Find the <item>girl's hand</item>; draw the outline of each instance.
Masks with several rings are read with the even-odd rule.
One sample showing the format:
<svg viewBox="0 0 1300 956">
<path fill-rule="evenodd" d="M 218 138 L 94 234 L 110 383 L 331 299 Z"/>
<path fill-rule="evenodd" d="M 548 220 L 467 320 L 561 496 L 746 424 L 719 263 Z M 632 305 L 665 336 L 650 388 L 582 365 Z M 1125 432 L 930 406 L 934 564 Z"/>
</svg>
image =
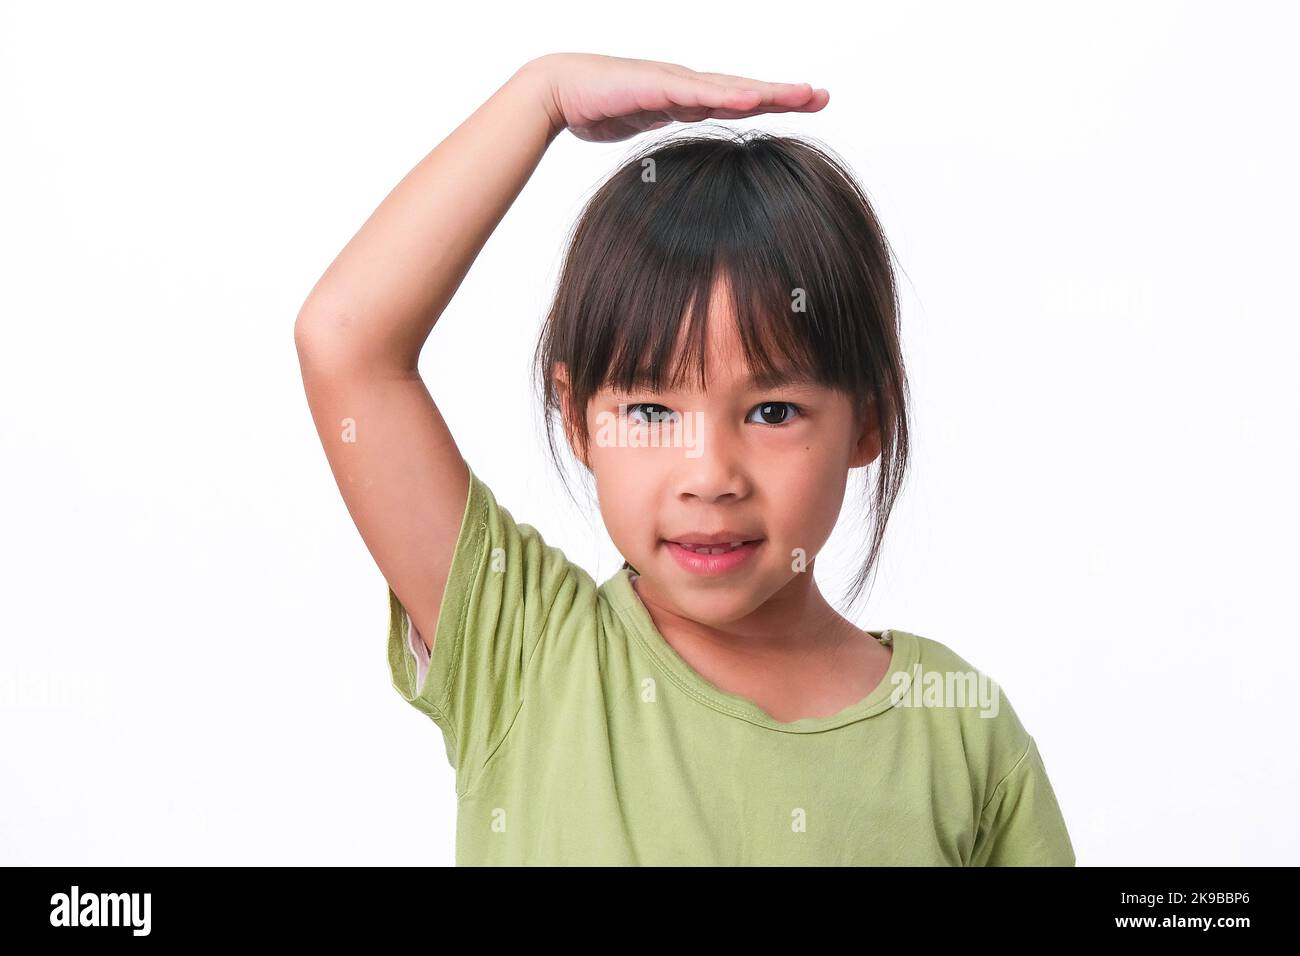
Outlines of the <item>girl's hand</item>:
<svg viewBox="0 0 1300 956">
<path fill-rule="evenodd" d="M 716 73 L 699 73 L 678 64 L 591 54 L 557 53 L 536 58 L 526 66 L 541 76 L 543 93 L 555 134 L 566 128 L 580 139 L 596 142 L 614 142 L 676 122 L 697 122 L 708 118 L 737 119 L 769 112 L 816 112 L 825 106 L 830 96 L 824 88 L 815 90 L 808 84 L 775 83 Z"/>
</svg>

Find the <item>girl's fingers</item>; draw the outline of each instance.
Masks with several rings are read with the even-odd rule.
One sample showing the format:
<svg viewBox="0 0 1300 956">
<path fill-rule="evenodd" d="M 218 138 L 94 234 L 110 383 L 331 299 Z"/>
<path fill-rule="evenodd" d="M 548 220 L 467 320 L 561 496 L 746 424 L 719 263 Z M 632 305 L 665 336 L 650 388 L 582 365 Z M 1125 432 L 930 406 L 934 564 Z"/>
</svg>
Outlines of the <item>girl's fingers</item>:
<svg viewBox="0 0 1300 956">
<path fill-rule="evenodd" d="M 701 109 L 707 104 L 715 102 L 719 105 L 708 107 L 708 115 L 723 119 L 742 119 L 766 113 L 809 112 L 820 110 L 828 102 L 829 94 L 823 90 L 813 91 L 805 89 L 802 95 L 788 98 L 765 99 L 761 92 L 746 93 L 742 91 L 719 88 L 723 90 L 720 97 L 700 96 Z"/>
<path fill-rule="evenodd" d="M 703 80 L 696 77 L 680 77 L 665 84 L 665 93 L 674 104 L 687 108 L 704 107 L 712 109 L 753 109 L 761 100 L 761 91 L 757 94 L 725 85 Z"/>
<path fill-rule="evenodd" d="M 715 89 L 723 91 L 722 96 L 700 94 L 699 105 L 710 105 L 720 109 L 740 110 L 750 115 L 765 112 L 810 111 L 821 109 L 829 99 L 828 91 L 813 89 L 810 84 L 771 83 L 750 78 L 714 73 L 701 73 L 680 68 L 670 71 L 688 85 L 674 84 L 678 89 L 710 90 Z"/>
<path fill-rule="evenodd" d="M 720 74 L 704 74 L 670 64 L 658 64 L 662 67 L 661 82 L 635 97 L 637 109 L 658 121 L 666 118 L 687 124 L 707 119 L 743 119 L 766 113 L 819 110 L 824 106 L 829 95 L 823 90 L 813 90 L 810 85 L 771 83 Z"/>
<path fill-rule="evenodd" d="M 696 75 L 714 82 L 726 85 L 754 89 L 764 92 L 774 93 L 781 90 L 808 84 L 796 84 L 792 83 L 763 81 L 755 78 L 708 72 L 701 72 Z"/>
<path fill-rule="evenodd" d="M 811 112 L 822 109 L 829 102 L 829 92 L 824 89 L 811 89 L 811 95 L 804 97 L 794 97 L 791 103 L 787 105 L 773 105 L 767 108 L 767 112 L 790 112 L 794 111 Z"/>
<path fill-rule="evenodd" d="M 829 100 L 829 93 L 824 90 L 814 90 L 811 96 L 795 105 L 782 105 L 770 102 L 760 102 L 754 108 L 742 111 L 724 110 L 715 111 L 718 118 L 733 119 L 741 119 L 767 113 L 804 112 L 814 112 L 823 108 Z"/>
<path fill-rule="evenodd" d="M 693 71 L 676 64 L 669 64 L 677 74 L 709 81 L 728 88 L 758 91 L 766 99 L 789 99 L 814 88 L 808 83 L 784 83 L 763 81 L 756 78 L 717 73 Z"/>
<path fill-rule="evenodd" d="M 743 95 L 715 84 L 679 77 L 675 77 L 659 86 L 652 101 L 640 101 L 641 111 L 668 117 L 676 121 L 690 123 L 716 116 L 724 117 L 729 113 L 738 113 L 755 109 L 757 97 Z"/>
<path fill-rule="evenodd" d="M 817 93 L 808 83 L 792 84 L 764 84 L 741 87 L 756 90 L 762 98 L 758 101 L 765 106 L 787 110 L 802 109 Z M 736 86 L 747 82 L 742 78 Z"/>
</svg>

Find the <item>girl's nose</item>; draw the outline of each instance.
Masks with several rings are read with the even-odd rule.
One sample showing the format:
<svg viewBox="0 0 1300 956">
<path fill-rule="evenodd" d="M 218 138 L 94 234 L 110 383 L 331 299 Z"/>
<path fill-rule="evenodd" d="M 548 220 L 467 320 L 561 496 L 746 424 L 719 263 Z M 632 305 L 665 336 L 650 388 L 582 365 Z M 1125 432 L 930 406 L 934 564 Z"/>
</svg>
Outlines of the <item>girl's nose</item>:
<svg viewBox="0 0 1300 956">
<path fill-rule="evenodd" d="M 707 502 L 743 497 L 747 486 L 743 453 L 738 436 L 729 433 L 727 429 L 714 426 L 706 414 L 700 413 L 697 418 L 695 439 L 691 447 L 686 448 L 680 466 L 677 491 L 679 495 L 691 497 Z"/>
</svg>

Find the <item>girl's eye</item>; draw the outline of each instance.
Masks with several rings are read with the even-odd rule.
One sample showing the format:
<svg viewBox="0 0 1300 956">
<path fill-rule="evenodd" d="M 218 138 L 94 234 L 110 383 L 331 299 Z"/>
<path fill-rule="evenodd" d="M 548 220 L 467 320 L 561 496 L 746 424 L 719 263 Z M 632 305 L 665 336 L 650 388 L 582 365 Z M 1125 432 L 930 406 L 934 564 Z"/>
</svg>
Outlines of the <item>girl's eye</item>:
<svg viewBox="0 0 1300 956">
<path fill-rule="evenodd" d="M 649 403 L 636 403 L 626 406 L 626 416 L 631 420 L 638 423 L 649 424 L 671 423 L 677 421 L 676 414 L 661 404 Z"/>
<path fill-rule="evenodd" d="M 651 425 L 678 422 L 679 415 L 662 404 L 641 402 L 627 405 L 625 413 L 627 418 L 635 423 Z M 755 412 L 762 417 L 755 423 L 773 426 L 781 425 L 803 413 L 796 405 L 789 402 L 767 402 L 756 406 L 747 422 L 753 420 L 752 416 Z"/>
<path fill-rule="evenodd" d="M 798 407 L 788 402 L 766 402 L 755 407 L 754 412 L 758 413 L 762 419 L 758 424 L 775 425 L 780 425 L 802 413 Z M 794 410 L 793 416 L 790 410 Z"/>
</svg>

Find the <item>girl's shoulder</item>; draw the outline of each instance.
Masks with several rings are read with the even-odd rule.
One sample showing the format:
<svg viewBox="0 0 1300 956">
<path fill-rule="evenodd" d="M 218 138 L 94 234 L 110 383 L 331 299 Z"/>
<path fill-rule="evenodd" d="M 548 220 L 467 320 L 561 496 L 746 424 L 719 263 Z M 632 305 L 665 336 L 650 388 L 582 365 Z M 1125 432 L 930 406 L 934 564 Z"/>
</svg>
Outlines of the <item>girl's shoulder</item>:
<svg viewBox="0 0 1300 956">
<path fill-rule="evenodd" d="M 899 703 L 904 706 L 921 708 L 929 717 L 929 723 L 935 732 L 951 732 L 967 751 L 983 751 L 996 766 L 1011 766 L 1026 752 L 1031 738 L 1005 691 L 992 674 L 976 666 L 945 642 L 915 633 L 894 631 L 895 636 L 904 632 L 916 645 L 915 662 L 899 693 Z"/>
</svg>

